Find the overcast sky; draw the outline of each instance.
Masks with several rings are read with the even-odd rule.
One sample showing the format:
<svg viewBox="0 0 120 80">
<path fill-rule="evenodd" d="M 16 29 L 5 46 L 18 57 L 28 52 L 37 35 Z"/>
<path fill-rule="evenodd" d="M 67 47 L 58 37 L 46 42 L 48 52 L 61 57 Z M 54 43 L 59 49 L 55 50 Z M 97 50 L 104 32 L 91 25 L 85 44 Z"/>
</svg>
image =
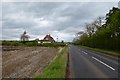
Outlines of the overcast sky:
<svg viewBox="0 0 120 80">
<path fill-rule="evenodd" d="M 5 40 L 18 40 L 20 39 L 20 35 L 26 30 L 27 33 L 30 37 L 30 39 L 37 39 L 35 38 L 43 39 L 43 37 L 47 34 L 51 34 L 56 41 L 57 35 L 60 42 L 62 40 L 67 41 L 72 41 L 75 36 L 76 33 L 80 31 L 83 31 L 85 27 L 84 26 L 85 23 L 90 22 L 91 22 L 100 16 L 105 16 L 105 15 L 113 6 L 117 6 L 117 2 L 80 2 L 72 3 L 48 2 L 4 2 L 2 5 L 2 39 Z"/>
</svg>

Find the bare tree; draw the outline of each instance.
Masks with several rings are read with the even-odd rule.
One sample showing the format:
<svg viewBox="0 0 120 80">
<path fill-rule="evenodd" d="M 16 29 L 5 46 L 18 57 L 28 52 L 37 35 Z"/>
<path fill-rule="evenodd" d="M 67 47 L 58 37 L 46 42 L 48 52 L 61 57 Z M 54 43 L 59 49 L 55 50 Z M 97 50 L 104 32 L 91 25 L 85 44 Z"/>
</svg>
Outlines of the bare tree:
<svg viewBox="0 0 120 80">
<path fill-rule="evenodd" d="M 81 31 L 79 32 L 77 32 L 75 36 L 77 37 L 73 40 L 78 40 L 83 33 L 85 32 Z"/>
<path fill-rule="evenodd" d="M 98 17 L 96 20 L 91 23 L 86 23 L 86 31 L 90 38 L 93 34 L 95 34 L 96 31 L 100 30 L 100 29 L 104 23 L 104 17 Z"/>
<path fill-rule="evenodd" d="M 96 29 L 96 31 L 100 30 L 100 29 L 104 23 L 105 22 L 104 17 L 98 17 L 93 23 L 93 24 Z"/>
<path fill-rule="evenodd" d="M 93 24 L 92 23 L 90 24 L 91 23 L 86 23 L 86 31 L 90 38 L 95 32 L 95 28 Z"/>
</svg>

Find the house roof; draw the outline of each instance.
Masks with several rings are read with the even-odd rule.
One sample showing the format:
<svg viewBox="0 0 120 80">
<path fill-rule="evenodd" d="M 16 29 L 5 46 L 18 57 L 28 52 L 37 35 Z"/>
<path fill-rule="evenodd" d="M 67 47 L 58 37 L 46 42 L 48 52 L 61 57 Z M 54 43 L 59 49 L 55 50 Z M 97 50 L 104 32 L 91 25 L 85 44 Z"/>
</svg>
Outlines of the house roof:
<svg viewBox="0 0 120 80">
<path fill-rule="evenodd" d="M 43 40 L 40 41 L 52 41 L 50 42 L 55 41 L 51 35 L 49 34 L 50 35 L 46 35 Z"/>
</svg>

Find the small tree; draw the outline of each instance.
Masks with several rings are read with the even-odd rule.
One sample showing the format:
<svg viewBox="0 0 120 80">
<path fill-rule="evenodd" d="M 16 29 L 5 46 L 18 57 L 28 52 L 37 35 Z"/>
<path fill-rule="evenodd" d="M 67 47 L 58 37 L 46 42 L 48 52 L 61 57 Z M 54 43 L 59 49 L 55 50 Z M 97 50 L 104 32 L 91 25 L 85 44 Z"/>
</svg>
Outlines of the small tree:
<svg viewBox="0 0 120 80">
<path fill-rule="evenodd" d="M 64 43 L 64 40 L 62 40 L 61 43 Z"/>
<path fill-rule="evenodd" d="M 23 31 L 25 32 L 21 35 L 20 40 L 24 42 L 29 40 L 30 36 L 29 38 L 29 35 L 26 34 L 26 31 Z"/>
</svg>

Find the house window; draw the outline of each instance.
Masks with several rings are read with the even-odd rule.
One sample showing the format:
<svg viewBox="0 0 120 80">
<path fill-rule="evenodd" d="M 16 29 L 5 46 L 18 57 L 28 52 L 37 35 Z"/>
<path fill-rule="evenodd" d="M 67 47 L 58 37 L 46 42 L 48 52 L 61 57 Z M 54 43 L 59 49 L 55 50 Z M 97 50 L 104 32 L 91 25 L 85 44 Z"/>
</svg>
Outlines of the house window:
<svg viewBox="0 0 120 80">
<path fill-rule="evenodd" d="M 46 40 L 49 40 L 47 37 Z"/>
</svg>

